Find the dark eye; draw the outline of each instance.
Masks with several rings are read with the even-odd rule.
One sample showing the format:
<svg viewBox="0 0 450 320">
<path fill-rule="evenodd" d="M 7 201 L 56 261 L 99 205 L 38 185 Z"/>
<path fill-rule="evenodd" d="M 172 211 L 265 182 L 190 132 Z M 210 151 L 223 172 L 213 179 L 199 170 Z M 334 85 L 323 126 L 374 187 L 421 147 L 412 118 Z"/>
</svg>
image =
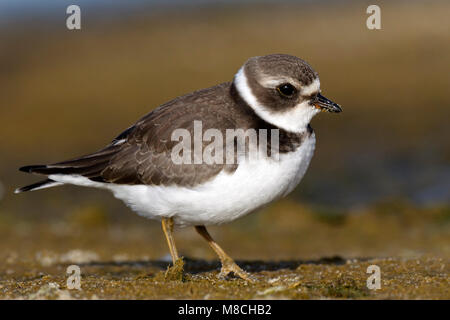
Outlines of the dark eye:
<svg viewBox="0 0 450 320">
<path fill-rule="evenodd" d="M 282 95 L 286 97 L 290 97 L 296 92 L 296 88 L 292 85 L 288 83 L 284 84 L 283 84 L 277 87 L 277 91 Z"/>
</svg>

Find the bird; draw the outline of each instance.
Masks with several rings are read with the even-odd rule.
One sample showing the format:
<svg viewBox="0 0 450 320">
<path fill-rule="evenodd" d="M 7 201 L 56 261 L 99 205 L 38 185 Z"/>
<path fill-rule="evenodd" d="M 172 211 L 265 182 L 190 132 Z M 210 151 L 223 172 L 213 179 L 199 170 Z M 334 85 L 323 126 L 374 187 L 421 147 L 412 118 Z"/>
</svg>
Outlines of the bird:
<svg viewBox="0 0 450 320">
<path fill-rule="evenodd" d="M 253 282 L 254 277 L 237 265 L 233 259 L 215 242 L 206 227 L 231 222 L 289 194 L 300 182 L 308 167 L 314 152 L 316 141 L 315 133 L 310 124 L 313 117 L 323 111 L 337 113 L 342 111 L 340 105 L 322 96 L 318 73 L 304 60 L 288 54 L 270 54 L 249 58 L 239 69 L 231 81 L 183 95 L 159 106 L 121 133 L 103 148 L 95 152 L 68 160 L 45 165 L 32 165 L 21 167 L 20 171 L 46 176 L 45 180 L 17 189 L 15 193 L 38 190 L 67 184 L 108 190 L 138 214 L 144 217 L 160 221 L 171 254 L 173 265 L 180 259 L 175 243 L 174 230 L 180 227 L 193 227 L 204 238 L 219 257 L 222 266 L 218 275 L 222 279 L 232 276 Z M 247 135 L 240 141 L 238 135 L 227 136 L 229 132 L 247 133 L 251 130 L 264 133 L 273 132 L 270 136 L 257 136 L 256 142 Z M 195 156 L 204 154 L 214 135 L 214 142 L 226 141 L 226 145 L 215 144 L 214 152 L 210 153 L 216 161 Z M 179 150 L 182 138 L 174 139 L 174 134 L 177 130 L 194 136 L 194 142 L 187 138 L 182 144 L 185 149 Z M 253 148 L 256 144 L 270 146 L 270 151 Z M 249 157 L 250 150 L 257 150 L 258 157 Z M 176 148 L 183 162 L 173 156 Z M 206 132 L 214 133 L 205 139 Z M 197 132 L 201 124 L 200 139 Z M 223 159 L 231 154 L 230 159 Z"/>
</svg>

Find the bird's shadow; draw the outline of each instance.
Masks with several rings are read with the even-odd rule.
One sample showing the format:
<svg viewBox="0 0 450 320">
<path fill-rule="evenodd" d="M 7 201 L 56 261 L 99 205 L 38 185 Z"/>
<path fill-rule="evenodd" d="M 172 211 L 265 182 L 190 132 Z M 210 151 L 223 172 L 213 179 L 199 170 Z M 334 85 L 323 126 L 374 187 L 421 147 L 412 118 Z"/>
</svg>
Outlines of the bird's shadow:
<svg viewBox="0 0 450 320">
<path fill-rule="evenodd" d="M 236 263 L 244 269 L 249 272 L 273 271 L 284 270 L 294 270 L 303 265 L 344 265 L 348 260 L 339 256 L 333 256 L 312 260 L 287 260 L 275 261 L 253 260 L 236 260 Z M 164 270 L 173 264 L 166 260 L 145 260 L 141 261 L 137 260 L 132 261 L 122 261 L 118 262 L 114 261 L 96 262 L 92 262 L 80 264 L 80 267 L 83 266 L 96 268 L 97 267 L 103 268 L 108 267 L 124 267 L 144 269 L 154 268 Z M 184 270 L 189 273 L 194 274 L 220 270 L 221 265 L 219 260 L 206 260 L 183 257 L 185 263 Z M 366 261 L 371 258 L 357 258 L 358 261 Z"/>
</svg>

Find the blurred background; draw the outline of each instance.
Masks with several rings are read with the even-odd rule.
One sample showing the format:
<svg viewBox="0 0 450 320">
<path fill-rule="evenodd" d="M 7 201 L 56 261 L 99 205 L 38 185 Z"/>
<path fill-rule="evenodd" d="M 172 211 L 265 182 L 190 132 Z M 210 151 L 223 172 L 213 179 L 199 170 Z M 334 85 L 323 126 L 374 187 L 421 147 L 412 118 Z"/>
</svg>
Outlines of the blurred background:
<svg viewBox="0 0 450 320">
<path fill-rule="evenodd" d="M 356 257 L 427 254 L 449 257 L 450 249 L 450 94 L 450 26 L 449 1 L 170 1 L 4 1 L 0 6 L 0 264 L 15 263 L 80 250 L 94 254 L 99 259 L 159 259 L 168 253 L 159 223 L 137 216 L 107 192 L 67 186 L 17 195 L 13 195 L 14 188 L 35 182 L 40 179 L 17 171 L 23 165 L 55 162 L 97 150 L 142 116 L 164 102 L 191 91 L 231 80 L 234 74 L 249 57 L 274 53 L 285 53 L 304 58 L 320 74 L 323 94 L 343 106 L 344 112 L 338 115 L 322 113 L 311 122 L 317 137 L 316 152 L 304 180 L 288 198 L 225 226 L 211 228 L 211 233 L 233 257 L 241 259 L 313 259 L 329 256 Z M 190 228 L 176 234 L 180 253 L 190 257 L 216 259 L 207 244 Z M 68 31 L 66 8 L 70 3 L 81 6 L 81 30 Z M 371 3 L 381 6 L 381 30 L 368 30 L 366 9 Z M 5 266 L 12 273 L 19 269 Z"/>
</svg>

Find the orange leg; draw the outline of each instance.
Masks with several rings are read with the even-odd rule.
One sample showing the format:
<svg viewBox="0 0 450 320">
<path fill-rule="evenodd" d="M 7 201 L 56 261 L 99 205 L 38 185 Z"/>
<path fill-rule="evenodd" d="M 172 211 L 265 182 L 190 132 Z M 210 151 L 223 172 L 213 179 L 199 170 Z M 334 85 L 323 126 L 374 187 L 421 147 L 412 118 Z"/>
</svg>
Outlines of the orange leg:
<svg viewBox="0 0 450 320">
<path fill-rule="evenodd" d="M 172 218 L 163 218 L 162 221 L 162 227 L 167 241 L 174 265 L 175 265 L 175 263 L 179 258 L 175 243 L 173 236 L 173 229 L 174 223 Z"/>
<path fill-rule="evenodd" d="M 227 255 L 224 251 L 212 238 L 205 227 L 206 226 L 196 226 L 195 228 L 198 233 L 206 240 L 207 240 L 209 244 L 219 257 L 222 265 L 220 274 L 219 275 L 220 278 L 225 278 L 231 273 L 241 278 L 250 282 L 253 282 L 254 280 L 248 273 L 244 271 L 234 262 L 232 258 Z"/>
</svg>

